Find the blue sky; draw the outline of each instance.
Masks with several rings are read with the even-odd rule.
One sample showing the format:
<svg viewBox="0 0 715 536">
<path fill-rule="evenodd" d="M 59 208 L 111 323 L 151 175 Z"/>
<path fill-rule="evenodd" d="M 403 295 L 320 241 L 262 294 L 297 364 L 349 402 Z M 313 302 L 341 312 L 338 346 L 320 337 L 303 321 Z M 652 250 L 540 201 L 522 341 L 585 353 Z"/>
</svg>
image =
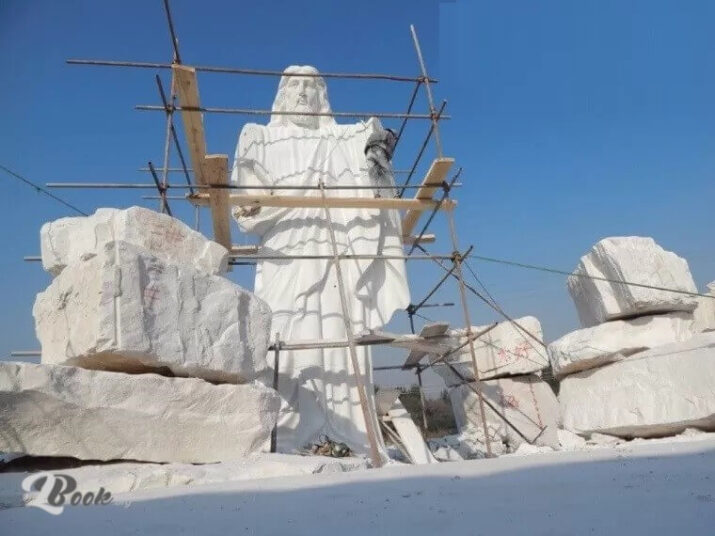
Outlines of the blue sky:
<svg viewBox="0 0 715 536">
<path fill-rule="evenodd" d="M 447 99 L 452 120 L 443 123 L 444 152 L 464 168 L 457 218 L 461 246 L 474 245 L 476 253 L 570 270 L 598 238 L 615 235 L 647 235 L 687 259 L 699 288 L 715 278 L 715 249 L 712 244 L 715 156 L 715 76 L 712 64 L 715 40 L 711 27 L 715 6 L 708 2 L 464 2 L 405 1 L 401 2 L 238 2 L 173 0 L 172 7 L 184 63 L 281 69 L 290 64 L 313 64 L 323 71 L 376 72 L 416 75 L 418 67 L 409 34 L 409 23 L 417 26 L 428 68 L 441 81 L 434 87 L 437 100 Z M 0 97 L 4 105 L 0 163 L 37 182 L 66 181 L 149 182 L 150 177 L 136 170 L 149 160 L 160 164 L 164 137 L 163 114 L 132 110 L 135 104 L 159 104 L 153 76 L 158 72 L 168 86 L 167 71 L 68 66 L 67 57 L 168 62 L 170 47 L 161 1 L 0 1 Z M 3 223 L 0 292 L 0 359 L 14 350 L 38 348 L 31 311 L 35 296 L 50 280 L 37 264 L 23 263 L 22 257 L 39 253 L 38 232 L 43 222 L 71 214 L 67 209 L 3 174 L 0 180 Z M 535 314 L 542 322 L 549 341 L 578 326 L 564 277 L 473 261 L 482 281 L 511 315 Z M 412 88 L 407 83 L 328 80 L 329 95 L 335 111 L 404 111 Z M 278 80 L 203 73 L 199 78 L 202 103 L 207 106 L 269 108 Z M 55 192 L 88 212 L 102 206 L 156 205 L 137 191 L 61 191 Z M 239 129 L 251 118 L 234 115 L 209 115 L 205 119 L 209 152 L 233 154 Z M 409 167 L 426 129 L 425 122 L 411 122 L 396 156 L 396 168 Z M 410 270 L 413 301 L 418 302 L 440 275 L 438 267 L 412 264 Z M 471 300 L 473 324 L 485 324 L 497 318 L 488 308 Z M 432 251 L 451 251 L 443 218 L 433 226 L 440 239 Z M 459 308 L 424 310 L 428 316 L 459 322 Z M 231 277 L 251 288 L 252 269 L 237 269 Z M 457 301 L 456 287 L 448 285 L 434 301 Z M 178 201 L 171 208 L 189 223 L 194 214 Z M 405 315 L 399 316 L 389 328 L 406 331 Z M 434 152 L 431 148 L 419 170 L 422 176 Z M 235 242 L 246 241 L 234 227 Z"/>
</svg>

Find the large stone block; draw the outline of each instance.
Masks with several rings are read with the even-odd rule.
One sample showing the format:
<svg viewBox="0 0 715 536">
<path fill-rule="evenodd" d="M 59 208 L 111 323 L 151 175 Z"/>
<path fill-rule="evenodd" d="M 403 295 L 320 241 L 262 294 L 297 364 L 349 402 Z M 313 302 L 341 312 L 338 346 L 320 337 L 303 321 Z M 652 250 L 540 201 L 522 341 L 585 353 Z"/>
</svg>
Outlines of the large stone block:
<svg viewBox="0 0 715 536">
<path fill-rule="evenodd" d="M 696 298 L 691 295 L 595 279 L 600 278 L 695 293 L 697 290 L 686 261 L 656 244 L 652 238 L 642 237 L 610 237 L 600 241 L 581 260 L 573 275 L 568 277 L 568 289 L 575 303 L 582 325 L 587 328 L 609 320 L 655 313 L 678 311 L 692 311 L 696 306 Z"/>
<path fill-rule="evenodd" d="M 559 399 L 565 428 L 580 434 L 597 432 L 624 437 L 652 437 L 677 434 L 689 427 L 715 430 L 715 331 L 696 336 L 685 342 L 669 344 L 635 354 L 623 360 L 595 369 L 567 376 L 560 384 Z"/>
<path fill-rule="evenodd" d="M 0 367 L 0 451 L 23 453 L 36 456 L 65 456 L 88 460 L 110 460 L 119 459 L 162 462 L 209 463 L 239 458 L 260 450 L 268 438 L 277 418 L 280 400 L 276 392 L 259 384 L 233 385 L 216 385 L 195 378 L 170 378 L 154 374 L 132 375 L 114 372 L 94 371 L 73 367 L 4 362 Z"/>
<path fill-rule="evenodd" d="M 107 242 L 101 251 L 87 261 L 69 266 L 58 275 L 44 292 L 38 294 L 33 310 L 38 338 L 42 346 L 42 363 L 72 365 L 95 369 L 140 372 L 166 367 L 175 375 L 198 377 L 213 381 L 239 383 L 255 380 L 267 371 L 266 355 L 270 335 L 271 311 L 264 302 L 224 277 L 201 272 L 189 265 L 175 265 L 126 242 Z"/>
<path fill-rule="evenodd" d="M 524 442 L 531 442 L 535 444 L 558 448 L 559 444 L 557 433 L 560 417 L 558 400 L 548 384 L 534 375 L 526 375 L 481 382 L 483 395 L 488 402 L 512 424 L 507 424 L 489 405 L 485 404 L 485 411 L 490 436 L 504 441 L 514 450 Z M 450 389 L 450 397 L 457 425 L 460 431 L 472 426 L 483 429 L 478 396 L 467 384 Z"/>
<path fill-rule="evenodd" d="M 124 210 L 109 208 L 100 208 L 90 217 L 68 217 L 44 224 L 41 230 L 41 251 L 43 267 L 54 276 L 58 275 L 66 266 L 90 259 L 101 252 L 108 241 L 123 241 L 146 249 L 164 261 L 192 265 L 197 269 L 212 274 L 218 274 L 227 271 L 228 251 L 222 246 L 206 238 L 177 219 L 145 208 L 135 206 Z"/>
<path fill-rule="evenodd" d="M 710 297 L 697 297 L 697 306 L 694 312 L 694 331 L 699 332 L 715 330 L 715 280 L 707 285 L 707 292 L 703 293 Z"/>
<path fill-rule="evenodd" d="M 532 316 L 516 318 L 513 322 L 501 322 L 473 342 L 480 379 L 484 379 L 537 372 L 548 366 L 548 356 L 545 348 L 534 339 L 543 340 L 542 328 L 538 319 Z M 451 355 L 448 360 L 464 379 L 474 380 L 472 360 L 470 348 L 468 344 L 459 351 Z M 438 365 L 433 368 L 445 381 L 448 387 L 459 384 L 463 381 L 446 366 Z M 468 341 L 463 330 L 455 330 L 450 333 L 455 349 Z M 473 335 L 479 334 L 491 326 L 473 326 L 472 331 Z"/>
<path fill-rule="evenodd" d="M 626 320 L 615 320 L 592 327 L 574 331 L 549 344 L 548 351 L 552 369 L 555 376 L 559 377 L 596 367 L 618 360 L 635 353 L 669 343 L 686 341 L 694 335 L 692 314 L 683 312 L 658 315 L 649 315 Z"/>
</svg>

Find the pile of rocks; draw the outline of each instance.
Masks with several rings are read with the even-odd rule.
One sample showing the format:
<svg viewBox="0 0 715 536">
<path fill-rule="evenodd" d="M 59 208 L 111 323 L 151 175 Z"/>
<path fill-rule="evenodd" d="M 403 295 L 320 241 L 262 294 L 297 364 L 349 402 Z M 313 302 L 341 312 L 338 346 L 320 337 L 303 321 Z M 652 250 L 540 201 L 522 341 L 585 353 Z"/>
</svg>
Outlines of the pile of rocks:
<svg viewBox="0 0 715 536">
<path fill-rule="evenodd" d="M 543 337 L 540 322 L 534 316 L 526 316 L 510 322 L 503 322 L 488 326 L 472 326 L 472 335 L 483 334 L 473 343 L 483 396 L 488 403 L 485 408 L 487 424 L 494 453 L 502 453 L 504 449 L 515 450 L 525 442 L 558 448 L 557 429 L 560 421 L 558 401 L 550 386 L 541 377 L 542 370 L 548 368 L 548 357 L 542 343 Z M 471 349 L 467 345 L 447 359 L 453 369 L 444 365 L 436 365 L 432 368 L 443 378 L 448 389 L 457 425 L 461 434 L 471 429 L 483 430 L 478 396 L 475 392 Z M 467 342 L 465 330 L 451 331 L 452 346 L 456 348 Z M 505 416 L 509 424 L 499 414 Z"/>
<path fill-rule="evenodd" d="M 548 352 L 553 373 L 560 379 L 559 399 L 564 428 L 582 435 L 602 433 L 624 437 L 652 437 L 679 433 L 688 427 L 714 428 L 715 424 L 715 300 L 693 296 L 697 289 L 685 260 L 657 245 L 651 238 L 633 237 L 614 237 L 601 240 L 584 256 L 567 284 L 584 328 L 567 334 L 549 345 Z M 660 289 L 675 289 L 679 293 Z"/>
<path fill-rule="evenodd" d="M 201 463 L 235 459 L 263 449 L 277 418 L 280 402 L 277 392 L 256 382 L 268 373 L 266 358 L 270 332 L 271 311 L 265 303 L 221 275 L 226 270 L 228 251 L 167 215 L 137 207 L 125 210 L 101 209 L 88 218 L 66 218 L 44 225 L 41 232 L 42 266 L 55 277 L 47 289 L 37 296 L 33 311 L 42 348 L 41 364 L 0 362 L 0 451 L 40 456 L 66 456 L 89 460 L 131 459 L 144 461 Z"/>
</svg>

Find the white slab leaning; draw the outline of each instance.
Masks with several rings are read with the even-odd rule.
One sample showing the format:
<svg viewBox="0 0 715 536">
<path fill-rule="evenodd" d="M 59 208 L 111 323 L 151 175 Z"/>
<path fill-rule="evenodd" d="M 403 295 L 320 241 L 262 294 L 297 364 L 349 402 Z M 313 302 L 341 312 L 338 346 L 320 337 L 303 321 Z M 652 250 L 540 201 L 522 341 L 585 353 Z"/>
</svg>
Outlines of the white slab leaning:
<svg viewBox="0 0 715 536">
<path fill-rule="evenodd" d="M 660 247 L 651 237 L 613 237 L 602 239 L 581 260 L 573 275 L 569 276 L 567 286 L 578 312 L 582 325 L 587 328 L 609 320 L 654 313 L 678 311 L 692 311 L 696 306 L 696 298 L 691 295 L 593 279 L 594 277 L 696 293 L 698 293 L 686 260 Z"/>
<path fill-rule="evenodd" d="M 678 434 L 689 427 L 715 431 L 715 332 L 708 332 L 696 336 L 685 342 L 669 344 L 633 355 L 626 359 L 603 367 L 567 376 L 560 384 L 559 400 L 565 428 L 583 435 L 596 432 L 625 437 L 653 437 Z"/>
<path fill-rule="evenodd" d="M 179 220 L 167 215 L 137 206 L 126 209 L 101 208 L 89 217 L 68 217 L 44 224 L 40 233 L 42 262 L 44 269 L 56 276 L 67 266 L 90 259 L 100 253 L 107 242 L 119 240 L 145 248 L 164 261 L 192 265 L 197 269 L 212 274 L 226 273 L 229 252 L 222 246 L 208 239 Z"/>
<path fill-rule="evenodd" d="M 548 384 L 534 375 L 527 375 L 498 379 L 481 382 L 483 395 L 502 414 L 529 440 L 536 444 L 558 448 L 559 444 L 557 430 L 560 419 L 558 400 Z M 478 395 L 466 384 L 450 389 L 450 397 L 458 428 L 462 430 L 470 425 L 482 429 Z M 526 440 L 522 437 L 487 405 L 485 405 L 486 418 L 491 438 L 495 435 L 506 443 L 514 450 Z"/>
<path fill-rule="evenodd" d="M 548 345 L 548 352 L 552 369 L 555 376 L 560 378 L 566 375 L 604 365 L 638 352 L 674 342 L 683 342 L 695 335 L 693 328 L 693 314 L 685 312 L 650 315 L 624 320 L 609 321 L 590 328 L 581 329 L 569 333 Z"/>
<path fill-rule="evenodd" d="M 420 464 L 439 463 L 432 454 L 420 431 L 399 399 L 397 399 L 387 413 L 412 461 L 415 464 Z"/>
<path fill-rule="evenodd" d="M 537 372 L 548 367 L 548 356 L 545 348 L 526 332 L 531 333 L 537 340 L 543 340 L 542 329 L 539 320 L 531 315 L 514 319 L 514 323 L 507 321 L 498 324 L 473 342 L 474 346 L 480 378 L 484 379 Z M 474 380 L 473 368 L 470 348 L 467 344 L 459 351 L 451 355 L 448 360 L 465 379 Z M 462 382 L 446 365 L 437 365 L 432 369 L 442 377 L 449 388 Z M 467 342 L 464 330 L 454 330 L 449 333 L 452 340 L 451 345 L 456 348 Z M 472 326 L 472 334 L 477 335 L 491 326 Z M 432 356 L 433 362 L 436 356 Z"/>
<path fill-rule="evenodd" d="M 237 459 L 260 450 L 268 438 L 277 418 L 280 401 L 276 392 L 259 384 L 231 385 L 214 385 L 197 378 L 170 378 L 154 374 L 133 375 L 114 372 L 94 371 L 75 367 L 3 362 L 0 369 L 0 451 L 19 452 L 35 456 L 65 456 L 88 460 L 131 460 L 161 462 L 207 463 Z"/>
<path fill-rule="evenodd" d="M 261 378 L 267 373 L 266 353 L 269 345 L 271 312 L 264 302 L 224 277 L 206 274 L 189 265 L 176 265 L 154 256 L 139 247 L 123 242 L 106 242 L 100 252 L 87 261 L 69 266 L 56 277 L 45 291 L 38 294 L 33 310 L 38 338 L 42 346 L 42 362 L 48 364 L 74 365 L 95 369 L 140 372 L 165 367 L 178 376 L 198 377 L 213 381 L 239 383 Z"/>
</svg>

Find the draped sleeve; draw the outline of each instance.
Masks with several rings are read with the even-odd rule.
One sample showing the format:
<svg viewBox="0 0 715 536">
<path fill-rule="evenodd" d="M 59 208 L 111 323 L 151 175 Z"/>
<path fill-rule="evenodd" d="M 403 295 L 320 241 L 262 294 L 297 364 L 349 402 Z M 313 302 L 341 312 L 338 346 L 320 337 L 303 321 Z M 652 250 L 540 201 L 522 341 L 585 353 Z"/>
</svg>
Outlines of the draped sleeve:
<svg viewBox="0 0 715 536">
<path fill-rule="evenodd" d="M 247 195 L 273 195 L 272 189 L 255 188 L 274 186 L 274 180 L 271 176 L 266 166 L 266 146 L 267 138 L 265 126 L 249 123 L 244 126 L 239 136 L 235 154 L 231 177 L 232 183 L 238 186 L 250 186 L 250 189 L 237 189 L 235 193 Z M 255 234 L 261 236 L 274 226 L 289 209 L 278 207 L 264 207 L 247 211 L 250 207 L 237 207 L 232 208 L 233 215 L 242 231 Z"/>
</svg>

